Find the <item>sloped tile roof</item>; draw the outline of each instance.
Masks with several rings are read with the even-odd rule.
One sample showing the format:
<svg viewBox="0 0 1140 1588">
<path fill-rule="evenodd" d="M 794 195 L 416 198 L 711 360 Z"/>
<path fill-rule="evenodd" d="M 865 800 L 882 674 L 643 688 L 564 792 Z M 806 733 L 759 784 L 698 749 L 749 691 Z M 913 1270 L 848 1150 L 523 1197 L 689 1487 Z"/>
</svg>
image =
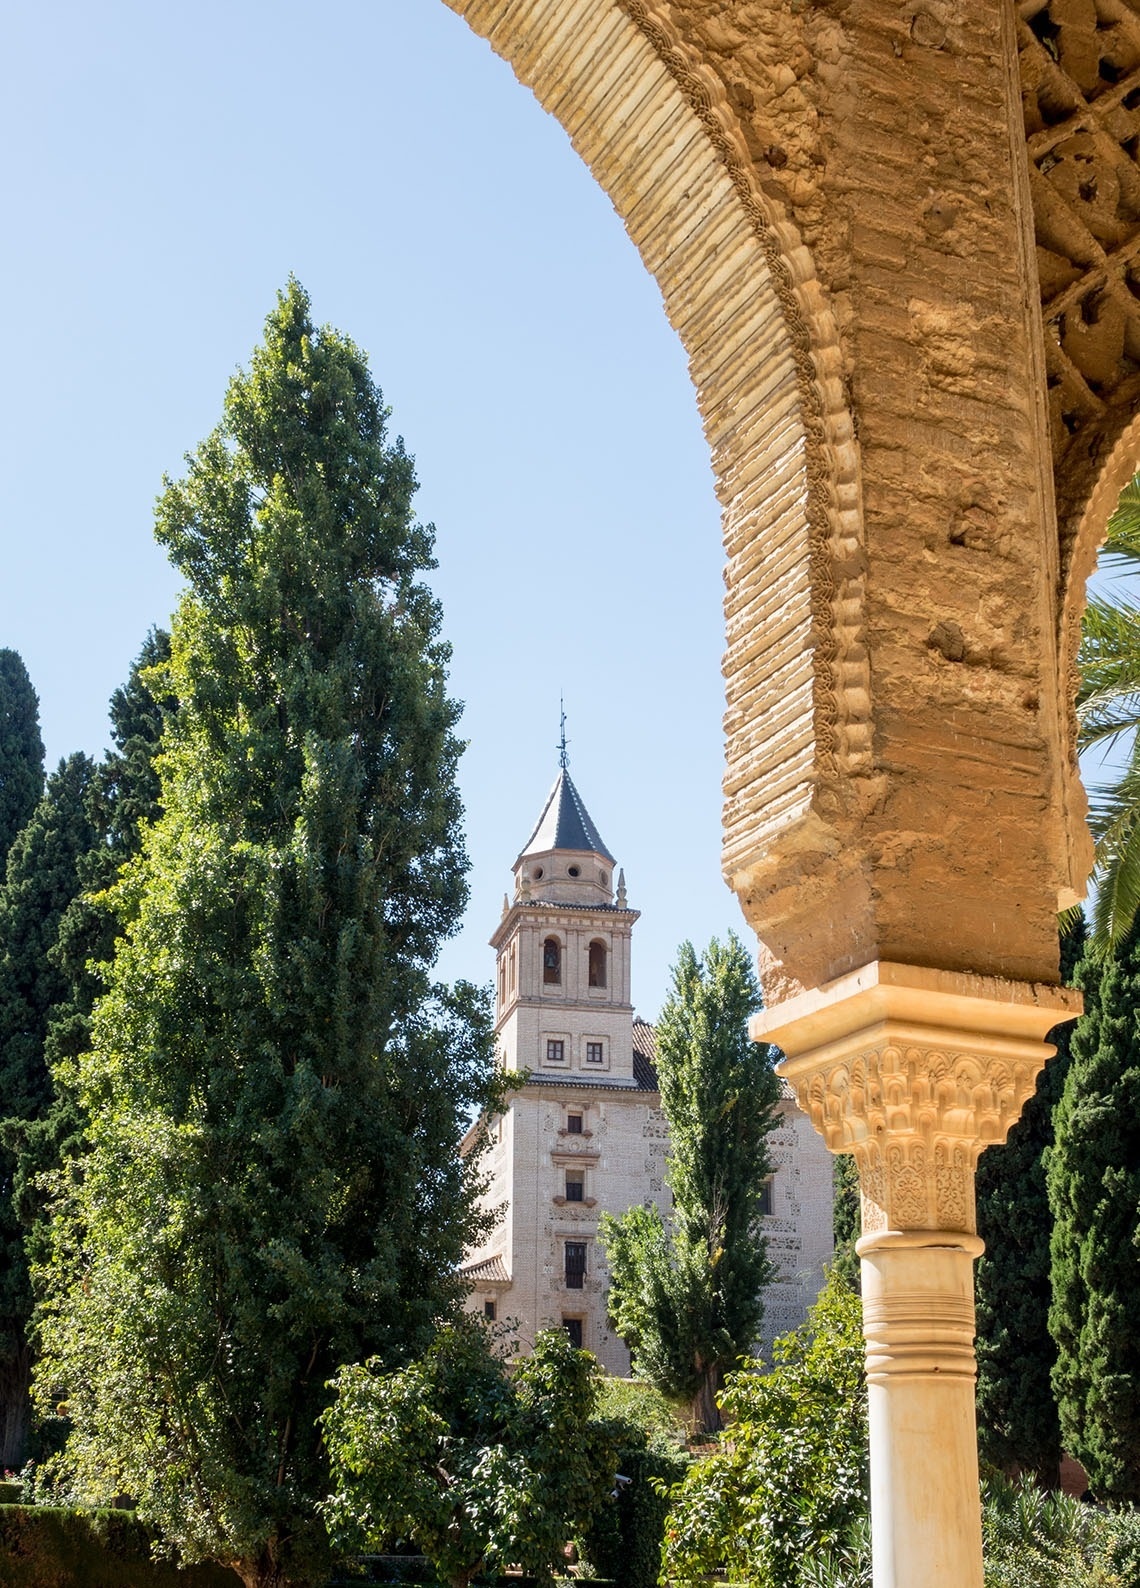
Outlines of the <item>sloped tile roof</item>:
<svg viewBox="0 0 1140 1588">
<path fill-rule="evenodd" d="M 658 1091 L 659 1083 L 655 1065 L 656 1051 L 656 1032 L 652 1025 L 639 1017 L 635 1017 L 633 1023 L 633 1073 L 640 1090 Z"/>
<path fill-rule="evenodd" d="M 494 1256 L 463 1266 L 460 1271 L 465 1278 L 476 1283 L 486 1283 L 491 1282 L 510 1283 L 502 1257 Z"/>
<path fill-rule="evenodd" d="M 634 1073 L 640 1084 L 639 1066 L 650 1082 L 641 1089 L 657 1090 L 659 1086 L 655 1063 L 657 1046 L 655 1026 L 636 1016 L 633 1022 Z M 796 1094 L 790 1083 L 783 1076 L 777 1076 L 781 1100 L 796 1102 Z"/>
<path fill-rule="evenodd" d="M 613 857 L 605 846 L 567 771 L 562 768 L 547 799 L 534 830 L 520 853 L 519 859 L 529 854 L 560 850 L 597 853 L 614 864 Z"/>
</svg>

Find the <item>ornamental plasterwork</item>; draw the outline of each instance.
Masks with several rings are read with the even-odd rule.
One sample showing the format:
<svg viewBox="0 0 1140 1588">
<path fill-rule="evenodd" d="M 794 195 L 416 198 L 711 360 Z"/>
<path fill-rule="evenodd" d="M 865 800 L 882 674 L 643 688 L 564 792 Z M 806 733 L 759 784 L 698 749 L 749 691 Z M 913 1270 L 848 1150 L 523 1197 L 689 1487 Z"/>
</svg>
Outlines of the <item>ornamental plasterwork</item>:
<svg viewBox="0 0 1140 1588">
<path fill-rule="evenodd" d="M 1034 1058 L 925 1047 L 910 1042 L 887 1042 L 790 1076 L 801 1106 L 832 1151 L 853 1153 L 860 1171 L 864 1234 L 885 1229 L 975 1230 L 974 1173 L 979 1153 L 987 1146 L 1003 1142 L 1034 1089 L 1040 1062 Z"/>
</svg>

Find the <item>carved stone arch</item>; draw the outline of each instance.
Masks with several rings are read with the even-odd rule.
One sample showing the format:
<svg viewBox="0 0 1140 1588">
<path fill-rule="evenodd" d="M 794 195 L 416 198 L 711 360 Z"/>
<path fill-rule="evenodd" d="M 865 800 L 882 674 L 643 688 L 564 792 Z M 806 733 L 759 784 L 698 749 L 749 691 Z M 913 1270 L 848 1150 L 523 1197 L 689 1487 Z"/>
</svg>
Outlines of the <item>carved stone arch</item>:
<svg viewBox="0 0 1140 1588">
<path fill-rule="evenodd" d="M 1092 841 L 1086 823 L 1088 805 L 1077 762 L 1075 701 L 1079 682 L 1077 662 L 1088 581 L 1096 569 L 1098 554 L 1105 538 L 1108 521 L 1124 486 L 1140 466 L 1140 413 L 1123 428 L 1088 487 L 1082 501 L 1072 509 L 1072 530 L 1061 603 L 1059 656 L 1063 670 L 1063 687 L 1069 710 L 1064 714 L 1066 769 L 1066 818 L 1072 846 L 1073 897 L 1083 897 L 1085 881 L 1092 867 Z M 1065 499 L 1064 481 L 1058 481 L 1058 498 Z"/>
<path fill-rule="evenodd" d="M 810 256 L 779 202 L 759 188 L 745 138 L 718 77 L 691 57 L 663 17 L 646 0 L 446 0 L 507 62 L 560 124 L 613 203 L 662 293 L 668 316 L 687 351 L 723 511 L 727 574 L 725 874 L 745 902 L 763 886 L 778 888 L 790 855 L 808 849 L 838 855 L 847 781 L 870 771 L 871 735 L 869 673 L 864 636 L 862 521 L 858 451 L 845 392 L 838 331 Z"/>
</svg>

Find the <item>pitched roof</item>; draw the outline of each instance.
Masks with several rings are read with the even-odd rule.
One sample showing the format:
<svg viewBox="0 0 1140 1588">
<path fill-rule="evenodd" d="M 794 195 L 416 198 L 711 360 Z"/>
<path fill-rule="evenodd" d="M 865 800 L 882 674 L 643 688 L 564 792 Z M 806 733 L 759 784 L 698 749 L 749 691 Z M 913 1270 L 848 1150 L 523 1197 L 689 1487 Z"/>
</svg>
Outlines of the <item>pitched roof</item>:
<svg viewBox="0 0 1140 1588">
<path fill-rule="evenodd" d="M 596 853 L 613 863 L 613 857 L 605 846 L 566 769 L 562 768 L 546 801 L 535 828 L 519 855 L 519 859 L 528 854 L 560 850 Z"/>
<path fill-rule="evenodd" d="M 478 1283 L 509 1283 L 509 1277 L 501 1257 L 493 1256 L 462 1266 L 459 1272 L 470 1281 Z"/>
<path fill-rule="evenodd" d="M 656 1034 L 655 1027 L 639 1017 L 634 1016 L 632 1034 L 633 1056 L 633 1073 L 640 1090 L 659 1090 L 659 1084 L 655 1065 L 656 1051 Z"/>
<path fill-rule="evenodd" d="M 633 1023 L 634 1073 L 635 1078 L 643 1088 L 657 1090 L 659 1086 L 655 1064 L 657 1044 L 655 1026 L 635 1015 Z M 797 1102 L 795 1090 L 784 1076 L 777 1076 L 781 1100 Z M 643 1084 L 643 1075 L 648 1084 Z"/>
</svg>

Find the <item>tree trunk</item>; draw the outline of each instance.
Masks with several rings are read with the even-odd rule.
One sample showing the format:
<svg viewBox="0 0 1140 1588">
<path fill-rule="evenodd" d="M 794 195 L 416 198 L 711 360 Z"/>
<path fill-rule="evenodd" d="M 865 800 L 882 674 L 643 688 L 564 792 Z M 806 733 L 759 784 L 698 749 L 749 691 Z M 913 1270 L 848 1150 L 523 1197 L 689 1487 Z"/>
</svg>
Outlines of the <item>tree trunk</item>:
<svg viewBox="0 0 1140 1588">
<path fill-rule="evenodd" d="M 722 1386 L 722 1378 L 718 1367 L 703 1368 L 701 1383 L 691 1402 L 691 1412 L 697 1431 L 703 1434 L 712 1434 L 720 1430 L 723 1423 L 716 1400 L 717 1394 Z"/>
<path fill-rule="evenodd" d="M 268 1544 L 256 1560 L 235 1562 L 233 1568 L 242 1581 L 244 1588 L 289 1588 L 290 1580 L 272 1544 Z"/>
<path fill-rule="evenodd" d="M 19 1470 L 26 1460 L 30 1417 L 30 1383 L 31 1353 L 25 1346 L 14 1356 L 0 1373 L 0 1469 Z"/>
</svg>

